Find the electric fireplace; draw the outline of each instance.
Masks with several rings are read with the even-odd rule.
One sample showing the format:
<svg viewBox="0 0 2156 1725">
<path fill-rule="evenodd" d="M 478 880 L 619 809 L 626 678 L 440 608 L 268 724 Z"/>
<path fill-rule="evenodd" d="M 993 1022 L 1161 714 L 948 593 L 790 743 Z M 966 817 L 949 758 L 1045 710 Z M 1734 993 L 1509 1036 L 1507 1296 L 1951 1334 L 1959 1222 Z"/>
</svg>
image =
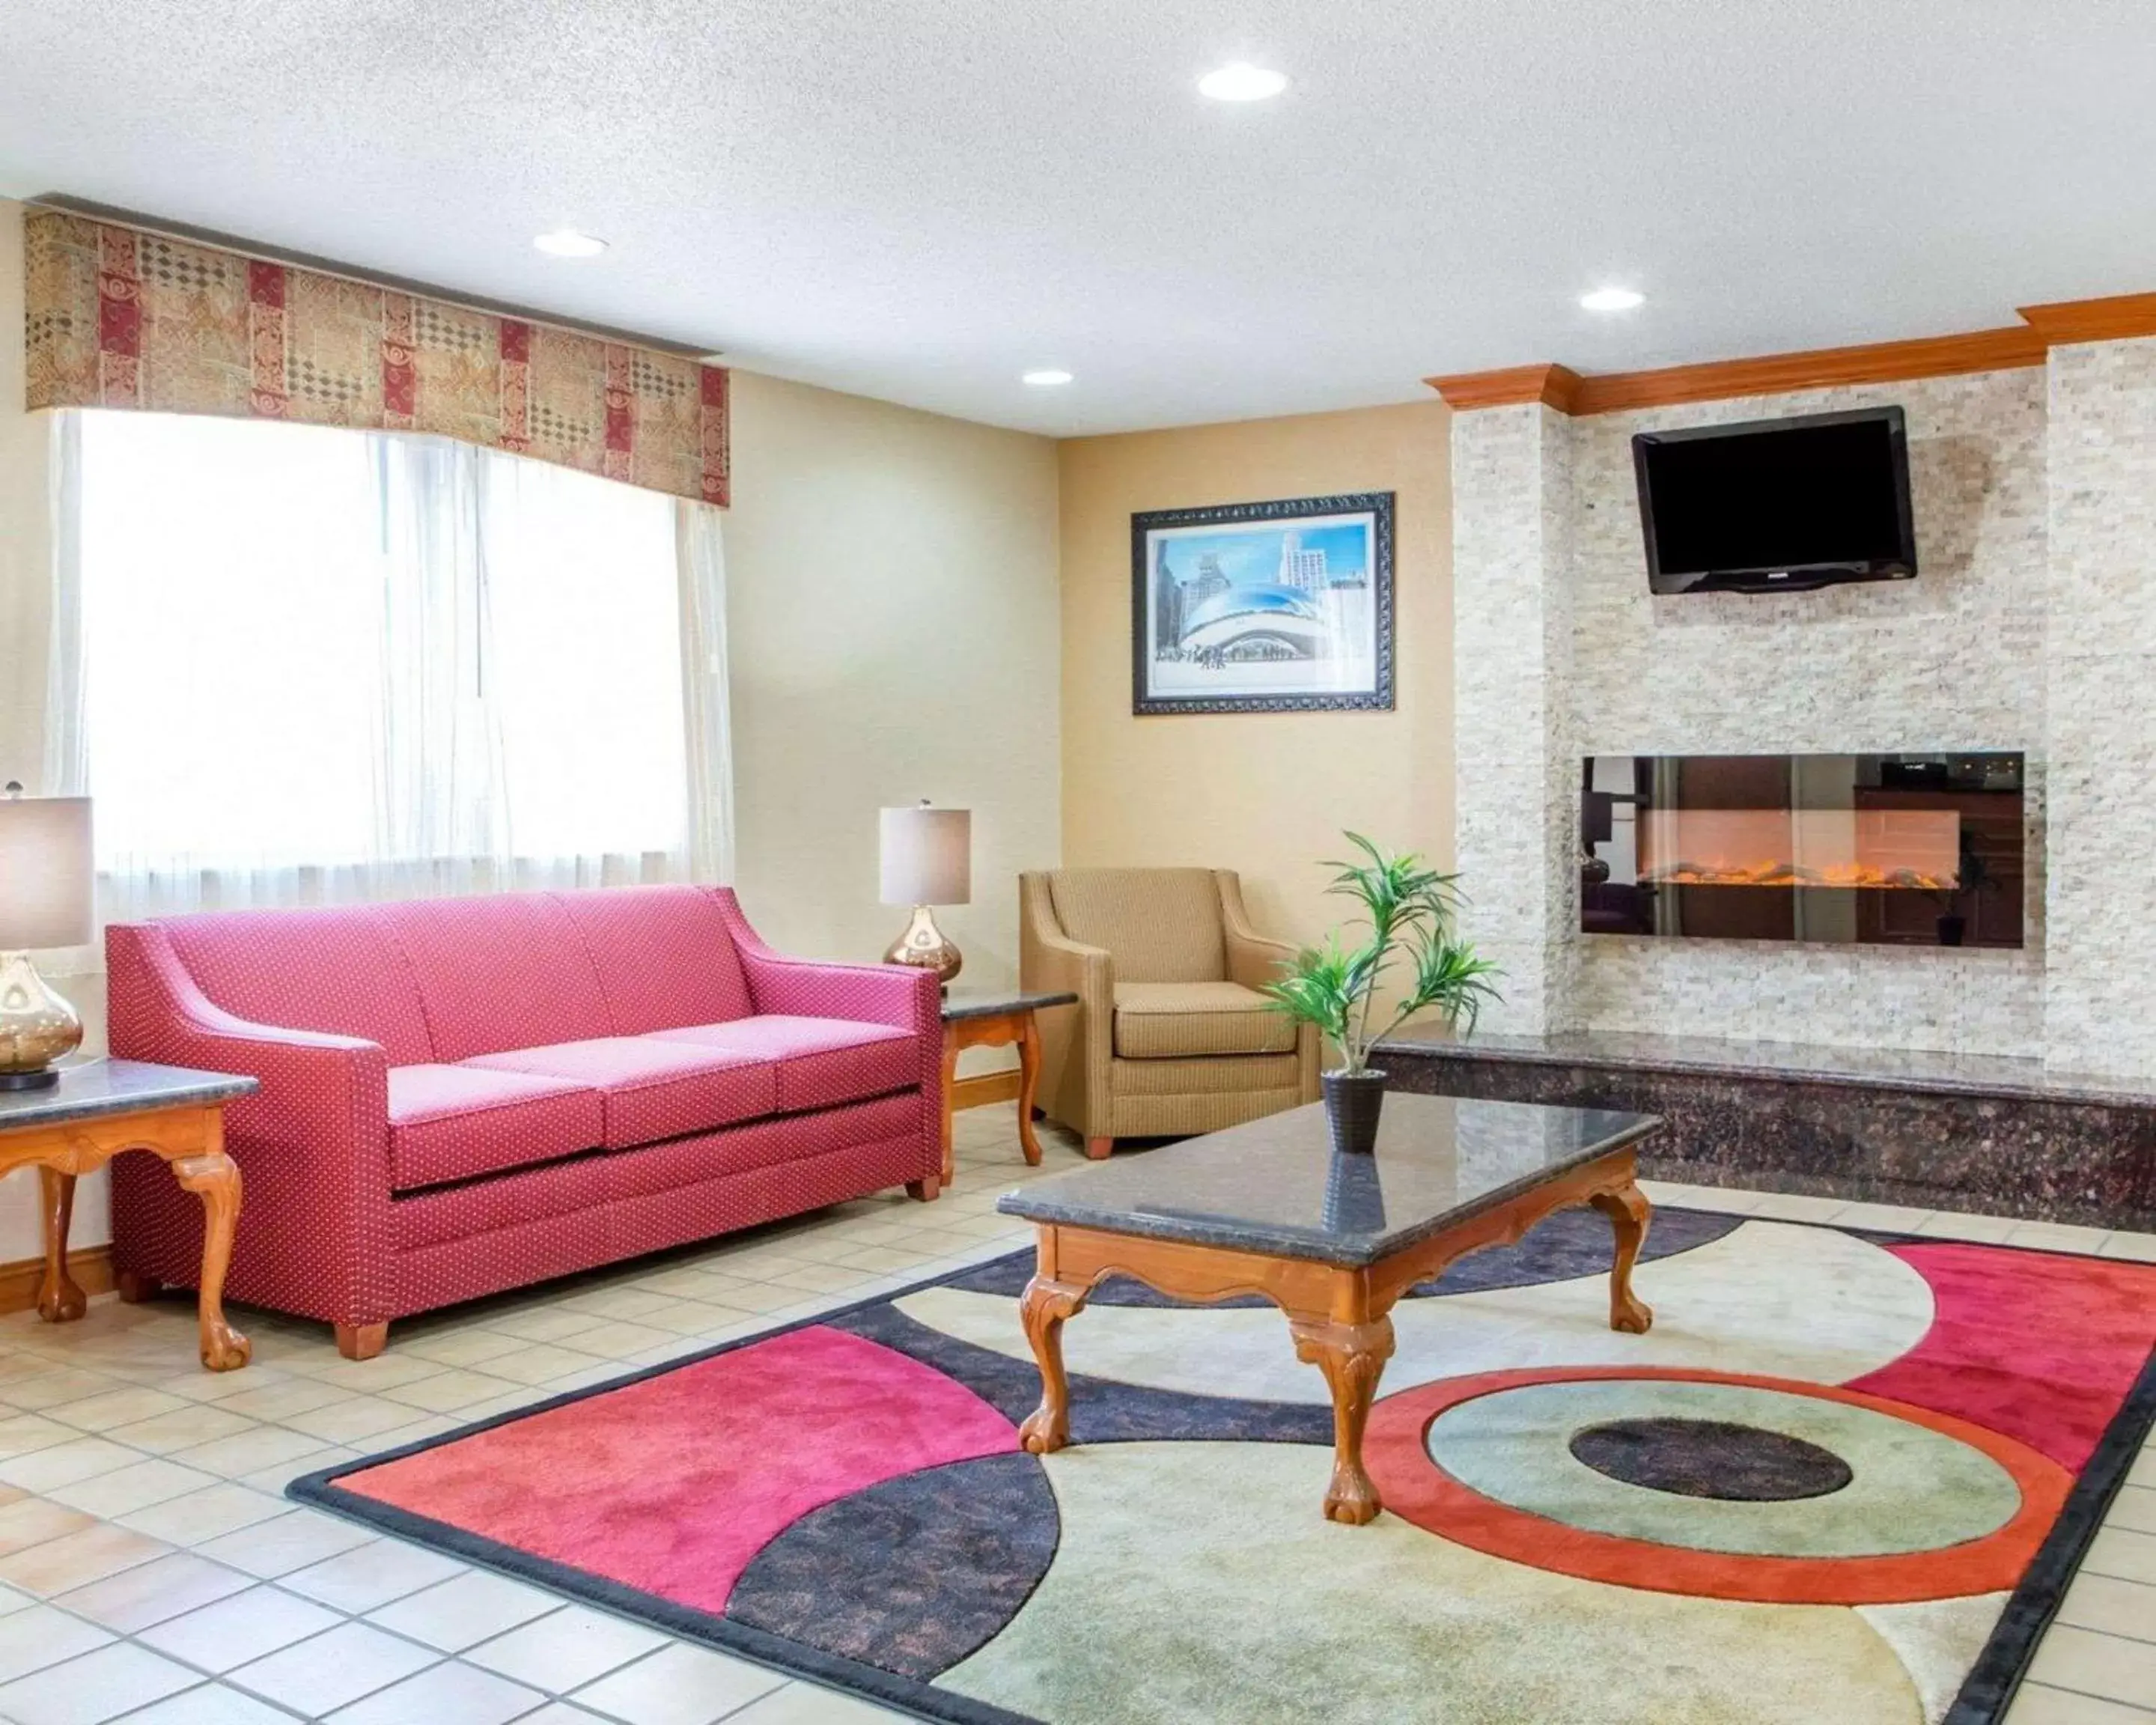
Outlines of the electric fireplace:
<svg viewBox="0 0 2156 1725">
<path fill-rule="evenodd" d="M 1584 761 L 1580 831 L 1582 929 L 1588 933 L 1918 946 L 2021 947 L 2024 938 L 2024 756 L 2015 752 L 1787 756 L 1599 756 Z"/>
</svg>

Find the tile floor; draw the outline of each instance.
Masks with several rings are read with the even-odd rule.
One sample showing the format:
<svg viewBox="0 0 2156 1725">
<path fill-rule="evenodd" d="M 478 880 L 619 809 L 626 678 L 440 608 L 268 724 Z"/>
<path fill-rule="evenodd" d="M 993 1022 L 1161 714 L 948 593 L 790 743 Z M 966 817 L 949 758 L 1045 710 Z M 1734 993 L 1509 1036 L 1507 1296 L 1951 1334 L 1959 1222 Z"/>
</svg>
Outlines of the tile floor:
<svg viewBox="0 0 2156 1725">
<path fill-rule="evenodd" d="M 279 1494 L 292 1476 L 976 1261 L 1022 1244 L 1027 1230 L 993 1214 L 994 1198 L 1025 1177 L 1008 1106 L 959 1116 L 956 1188 L 932 1206 L 883 1196 L 711 1245 L 394 1326 L 389 1351 L 367 1363 L 341 1361 L 323 1328 L 244 1312 L 255 1363 L 239 1374 L 208 1375 L 194 1368 L 192 1307 L 180 1300 L 132 1308 L 101 1297 L 80 1324 L 47 1327 L 27 1312 L 0 1319 L 0 1721 L 24 1725 L 290 1725 L 294 1718 L 366 1725 L 851 1725 L 900 1717 L 291 1504 Z M 2156 1725 L 2156 1446 L 2140 1455 L 2012 1712 L 2011 1725 Z M 2156 1260 L 2156 1238 L 1797 1197 L 1661 1186 L 1656 1200 Z M 1081 1163 L 1076 1140 L 1044 1130 L 1047 1173 Z"/>
</svg>

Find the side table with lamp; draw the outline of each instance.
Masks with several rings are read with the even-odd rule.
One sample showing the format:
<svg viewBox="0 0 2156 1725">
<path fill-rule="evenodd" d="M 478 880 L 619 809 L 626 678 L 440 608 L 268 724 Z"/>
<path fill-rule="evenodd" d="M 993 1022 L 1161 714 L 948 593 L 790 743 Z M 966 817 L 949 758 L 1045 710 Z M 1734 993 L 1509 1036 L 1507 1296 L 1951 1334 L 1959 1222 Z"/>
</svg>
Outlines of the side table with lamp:
<svg viewBox="0 0 2156 1725">
<path fill-rule="evenodd" d="M 223 1149 L 223 1105 L 257 1088 L 254 1078 L 128 1060 L 96 1060 L 69 1067 L 57 1064 L 81 1045 L 80 1018 L 37 973 L 29 951 L 82 946 L 93 937 L 90 801 L 81 798 L 27 798 L 13 782 L 0 798 L 0 1175 L 33 1165 L 39 1170 L 46 1263 L 36 1309 L 49 1323 L 84 1317 L 87 1298 L 67 1271 L 67 1240 L 77 1179 L 127 1150 L 146 1150 L 168 1163 L 179 1185 L 201 1197 L 206 1219 L 198 1302 L 200 1359 L 209 1370 L 231 1370 L 248 1363 L 249 1343 L 224 1319 L 221 1296 L 240 1204 L 240 1171 Z"/>
</svg>

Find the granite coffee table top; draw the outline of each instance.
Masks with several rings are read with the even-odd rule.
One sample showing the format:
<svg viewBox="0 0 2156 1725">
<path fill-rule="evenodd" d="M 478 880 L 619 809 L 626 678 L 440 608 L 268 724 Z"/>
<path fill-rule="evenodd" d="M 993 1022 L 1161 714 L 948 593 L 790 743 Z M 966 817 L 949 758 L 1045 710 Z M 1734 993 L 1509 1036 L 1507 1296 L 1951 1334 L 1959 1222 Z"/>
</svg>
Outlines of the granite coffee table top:
<svg viewBox="0 0 2156 1725">
<path fill-rule="evenodd" d="M 978 1017 L 1003 1016 L 1023 1010 L 1040 1009 L 1076 1003 L 1079 996 L 1070 992 L 968 987 L 945 990 L 941 1013 L 945 1021 Z"/>
<path fill-rule="evenodd" d="M 259 1089 L 259 1081 L 251 1076 L 118 1059 L 106 1059 L 62 1066 L 57 1085 L 28 1091 L 0 1091 L 0 1132 L 167 1106 L 228 1101 Z"/>
<path fill-rule="evenodd" d="M 1148 1152 L 1135 1152 L 1023 1187 L 998 1200 L 998 1211 L 1034 1221 L 1358 1267 L 1371 1266 L 1576 1168 L 1637 1142 L 1661 1127 L 1658 1116 L 1393 1093 L 1385 1098 L 1375 1154 L 1368 1157 L 1333 1153 L 1322 1105 L 1314 1104 Z"/>
</svg>

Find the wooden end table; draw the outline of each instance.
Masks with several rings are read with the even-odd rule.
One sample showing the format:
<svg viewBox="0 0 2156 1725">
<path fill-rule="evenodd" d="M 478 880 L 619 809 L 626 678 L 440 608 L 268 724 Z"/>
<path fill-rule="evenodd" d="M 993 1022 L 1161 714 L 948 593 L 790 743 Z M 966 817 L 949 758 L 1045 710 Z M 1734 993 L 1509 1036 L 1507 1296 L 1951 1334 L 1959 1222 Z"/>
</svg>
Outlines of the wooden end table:
<svg viewBox="0 0 2156 1725">
<path fill-rule="evenodd" d="M 943 1043 L 942 1098 L 942 1178 L 947 1185 L 954 1176 L 952 1125 L 957 1056 L 965 1047 L 1017 1045 L 1019 1058 L 1020 1086 L 1018 1101 L 1019 1137 L 1027 1163 L 1039 1165 L 1042 1153 L 1031 1120 L 1039 1076 L 1040 1043 L 1034 1014 L 1038 1009 L 1077 1003 L 1077 994 L 1067 992 L 1033 992 L 1009 989 L 962 988 L 946 990 L 942 1002 Z"/>
<path fill-rule="evenodd" d="M 166 1161 L 181 1187 L 199 1195 L 205 1212 L 205 1236 L 198 1289 L 199 1353 L 203 1367 L 218 1372 L 243 1368 L 251 1355 L 250 1343 L 224 1317 L 221 1297 L 241 1200 L 240 1170 L 223 1149 L 223 1105 L 259 1087 L 254 1078 L 111 1059 L 63 1069 L 58 1085 L 38 1090 L 0 1091 L 0 1175 L 31 1165 L 39 1169 L 45 1240 L 45 1266 L 37 1309 L 49 1323 L 78 1320 L 86 1312 L 86 1296 L 67 1272 L 67 1243 L 76 1181 L 126 1151 L 144 1150 Z"/>
<path fill-rule="evenodd" d="M 1630 1291 L 1630 1275 L 1650 1223 L 1650 1204 L 1635 1183 L 1635 1146 L 1661 1127 L 1656 1116 L 1394 1094 L 1386 1098 L 1376 1154 L 1344 1156 L 1332 1151 L 1322 1106 L 1310 1105 L 1124 1160 L 1081 1168 L 1006 1194 L 997 1208 L 1036 1224 L 1039 1258 L 1019 1314 L 1042 1373 L 1043 1401 L 1019 1429 L 1027 1451 L 1050 1454 L 1069 1443 L 1069 1385 L 1061 1355 L 1061 1329 L 1104 1279 L 1127 1275 L 1170 1296 L 1204 1302 L 1255 1293 L 1282 1307 L 1298 1357 L 1324 1373 L 1334 1412 L 1335 1461 L 1322 1510 L 1334 1522 L 1367 1524 L 1382 1505 L 1361 1458 L 1364 1426 L 1394 1339 L 1389 1312 L 1399 1296 L 1466 1253 L 1517 1240 L 1553 1211 L 1589 1204 L 1609 1216 L 1615 1238 L 1609 1317 L 1612 1329 L 1644 1334 L 1653 1315 Z"/>
</svg>

